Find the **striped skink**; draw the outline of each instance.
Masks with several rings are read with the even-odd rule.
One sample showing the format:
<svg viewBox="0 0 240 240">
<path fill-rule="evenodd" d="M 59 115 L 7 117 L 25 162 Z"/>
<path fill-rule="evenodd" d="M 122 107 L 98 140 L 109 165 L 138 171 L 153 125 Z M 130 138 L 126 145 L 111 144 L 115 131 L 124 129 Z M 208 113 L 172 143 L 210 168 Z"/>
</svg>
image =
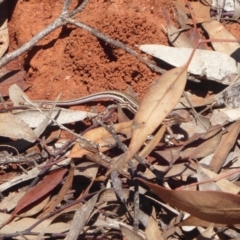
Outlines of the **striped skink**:
<svg viewBox="0 0 240 240">
<path fill-rule="evenodd" d="M 107 90 L 109 91 L 104 91 L 96 93 L 91 94 L 89 95 L 74 99 L 61 101 L 57 101 L 56 105 L 59 106 L 68 106 L 82 104 L 92 101 L 94 101 L 102 99 L 112 99 L 118 102 L 123 108 L 126 108 L 135 114 L 139 107 L 139 103 L 137 99 L 126 93 L 118 91 L 112 90 Z M 37 104 L 40 106 L 47 106 L 48 104 L 52 104 L 55 102 L 51 100 L 33 100 L 32 102 Z"/>
<path fill-rule="evenodd" d="M 74 99 L 61 101 L 57 101 L 56 105 L 59 106 L 69 106 L 87 103 L 91 101 L 96 101 L 102 99 L 112 99 L 118 102 L 121 106 L 121 107 L 126 108 L 135 114 L 136 113 L 138 109 L 140 104 L 138 100 L 132 96 L 126 93 L 118 91 L 112 90 L 107 90 L 109 91 L 105 91 L 94 93 L 89 95 Z M 181 122 L 187 122 L 191 120 L 191 118 L 189 112 L 185 110 L 181 109 L 179 110 L 173 110 L 168 116 L 165 120 L 167 121 L 165 122 L 171 122 L 171 124 L 178 124 Z M 37 104 L 37 105 L 42 107 L 46 107 L 51 104 L 52 104 L 56 101 L 48 100 L 33 100 L 32 102 Z"/>
</svg>

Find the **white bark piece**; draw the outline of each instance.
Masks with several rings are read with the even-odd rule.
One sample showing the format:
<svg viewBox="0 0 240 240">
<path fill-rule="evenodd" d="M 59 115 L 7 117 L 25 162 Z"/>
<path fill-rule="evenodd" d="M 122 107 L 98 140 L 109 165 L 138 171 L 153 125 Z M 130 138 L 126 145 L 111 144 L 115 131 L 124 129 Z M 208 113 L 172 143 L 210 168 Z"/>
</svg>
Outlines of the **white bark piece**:
<svg viewBox="0 0 240 240">
<path fill-rule="evenodd" d="M 234 5 L 235 7 L 234 0 L 212 0 L 212 6 L 216 8 L 222 8 L 226 11 L 234 11 Z"/>
<path fill-rule="evenodd" d="M 197 49 L 191 62 L 188 69 L 188 72 L 197 75 L 202 76 L 206 76 L 209 80 L 213 80 L 225 84 L 229 84 L 231 77 L 237 75 L 239 71 L 237 62 L 232 58 L 225 54 L 220 53 L 212 51 L 206 50 Z M 162 45 L 152 44 L 146 45 L 141 45 L 139 49 L 145 52 L 174 66 L 179 67 L 184 65 L 188 60 L 191 54 L 192 49 L 186 48 L 175 48 Z"/>
</svg>

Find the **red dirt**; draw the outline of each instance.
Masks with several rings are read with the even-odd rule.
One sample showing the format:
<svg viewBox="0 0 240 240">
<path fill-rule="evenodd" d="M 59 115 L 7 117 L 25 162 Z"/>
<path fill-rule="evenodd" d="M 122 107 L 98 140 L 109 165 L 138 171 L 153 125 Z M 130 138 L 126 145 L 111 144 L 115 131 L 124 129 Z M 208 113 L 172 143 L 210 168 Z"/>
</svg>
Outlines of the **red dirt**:
<svg viewBox="0 0 240 240">
<path fill-rule="evenodd" d="M 27 93 L 31 98 L 37 99 L 54 98 L 62 91 L 62 99 L 70 99 L 91 93 L 109 89 L 114 89 L 124 91 L 130 88 L 141 95 L 146 92 L 149 85 L 157 75 L 134 57 L 122 50 L 105 44 L 87 31 L 69 25 L 66 27 L 60 28 L 50 34 L 41 41 L 29 52 L 15 61 L 16 66 L 22 65 L 29 70 L 25 80 L 31 85 Z M 171 4 L 166 1 L 125 1 L 118 0 L 114 1 L 90 1 L 87 5 L 83 12 L 77 15 L 77 19 L 98 30 L 103 33 L 132 47 L 137 50 L 136 44 L 153 43 L 167 44 L 167 39 L 161 30 L 161 24 L 165 24 L 165 20 L 162 15 L 161 6 L 170 7 Z M 10 51 L 20 46 L 45 27 L 55 19 L 61 12 L 62 4 L 57 1 L 27 1 L 22 2 L 18 1 L 9 24 L 11 36 Z"/>
<path fill-rule="evenodd" d="M 145 94 L 150 84 L 158 75 L 125 51 L 105 44 L 87 31 L 68 24 L 68 27 L 59 28 L 47 36 L 42 40 L 30 51 L 10 63 L 11 68 L 24 68 L 28 71 L 25 77 L 30 86 L 27 93 L 31 99 L 53 99 L 60 93 L 62 93 L 62 99 L 69 99 L 96 92 L 109 89 L 114 89 L 122 91 L 126 91 L 129 87 L 141 97 Z M 167 38 L 161 30 L 161 24 L 166 26 L 166 21 L 162 11 L 164 8 L 172 17 L 175 1 L 159 0 L 124 0 L 100 1 L 89 1 L 85 9 L 81 13 L 77 14 L 77 19 L 107 35 L 128 45 L 137 50 L 136 44 L 156 43 L 168 45 Z M 63 1 L 52 0 L 52 1 L 43 0 L 43 1 L 32 0 L 30 1 L 17 1 L 14 11 L 9 22 L 10 41 L 9 52 L 17 48 L 26 42 L 53 21 L 61 12 Z M 239 24 L 231 23 L 228 28 L 235 36 L 239 35 Z"/>
</svg>

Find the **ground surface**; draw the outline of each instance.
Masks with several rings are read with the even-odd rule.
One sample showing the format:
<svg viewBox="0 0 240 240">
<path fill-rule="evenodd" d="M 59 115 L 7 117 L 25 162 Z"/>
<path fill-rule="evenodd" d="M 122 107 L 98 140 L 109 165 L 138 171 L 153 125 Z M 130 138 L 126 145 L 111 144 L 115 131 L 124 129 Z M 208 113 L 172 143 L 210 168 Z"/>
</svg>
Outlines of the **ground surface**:
<svg viewBox="0 0 240 240">
<path fill-rule="evenodd" d="M 15 67 L 24 67 L 27 71 L 26 81 L 31 85 L 27 93 L 31 98 L 40 99 L 53 99 L 62 91 L 62 99 L 68 99 L 108 89 L 113 89 L 124 91 L 129 87 L 141 96 L 145 93 L 149 85 L 157 75 L 150 70 L 145 65 L 141 63 L 134 57 L 126 53 L 121 49 L 113 48 L 99 40 L 84 30 L 72 26 L 68 26 L 54 31 L 29 52 L 11 63 Z M 118 0 L 114 1 L 90 1 L 82 13 L 77 15 L 77 19 L 109 36 L 126 44 L 136 49 L 136 44 L 153 43 L 167 44 L 167 40 L 161 29 L 161 24 L 166 24 L 161 10 L 163 5 L 169 11 L 171 10 L 172 1 L 125 1 Z M 16 5 L 10 20 L 9 27 L 11 36 L 10 51 L 19 47 L 44 28 L 56 18 L 60 14 L 62 7 L 62 1 L 18 1 Z"/>
<path fill-rule="evenodd" d="M 28 52 L 7 64 L 9 70 L 23 69 L 27 72 L 24 77 L 29 86 L 26 92 L 31 99 L 54 99 L 62 92 L 61 99 L 70 99 L 109 89 L 113 90 L 128 91 L 136 93 L 139 99 L 143 97 L 149 86 L 159 75 L 153 72 L 138 60 L 121 49 L 107 45 L 88 32 L 71 25 L 65 27 L 59 28 L 47 36 Z M 170 17 L 172 22 L 177 26 L 177 22 L 174 17 L 175 13 L 174 7 L 176 1 L 162 0 L 120 0 L 104 1 L 98 0 L 92 1 L 90 0 L 83 12 L 76 15 L 77 19 L 107 35 L 126 44 L 134 49 L 138 51 L 137 45 L 151 43 L 168 45 L 168 39 L 162 31 L 161 25 L 166 25 L 166 20 L 162 11 L 165 9 Z M 10 41 L 8 53 L 20 47 L 57 18 L 60 14 L 62 9 L 63 1 L 51 0 L 52 1 L 45 0 L 15 1 L 9 1 L 9 26 Z M 229 31 L 236 36 L 239 36 L 239 23 L 229 22 L 226 26 Z M 4 174 L 0 177 L 6 181 L 6 174 L 3 170 Z M 71 6 L 75 8 L 76 4 Z"/>
<path fill-rule="evenodd" d="M 121 49 L 107 45 L 88 32 L 84 30 L 69 25 L 66 27 L 60 28 L 50 34 L 37 44 L 32 50 L 13 61 L 8 65 L 13 69 L 24 68 L 27 72 L 25 78 L 30 86 L 27 92 L 30 98 L 37 99 L 53 99 L 60 93 L 62 93 L 62 99 L 69 99 L 104 90 L 113 89 L 125 91 L 131 90 L 138 94 L 140 99 L 145 94 L 149 86 L 158 75 L 152 72 L 148 67 L 141 63 L 135 58 Z M 174 16 L 175 12 L 174 7 L 176 1 L 160 0 L 124 0 L 102 1 L 89 1 L 84 11 L 77 15 L 77 19 L 107 35 L 126 44 L 136 50 L 136 45 L 151 43 L 168 45 L 167 37 L 163 34 L 161 25 L 166 25 L 166 20 L 163 13 L 163 8 L 167 11 L 173 22 L 177 26 Z M 10 41 L 9 52 L 19 47 L 30 39 L 58 17 L 62 8 L 63 1 L 52 0 L 52 1 L 43 0 L 43 1 L 32 0 L 30 1 L 18 1 L 12 4 L 12 14 L 9 20 Z M 228 30 L 236 36 L 239 34 L 239 23 L 231 23 L 227 25 Z"/>
<path fill-rule="evenodd" d="M 123 50 L 106 44 L 85 30 L 69 25 L 57 29 L 40 41 L 29 51 L 7 64 L 8 70 L 21 69 L 26 71 L 25 79 L 30 87 L 25 91 L 31 99 L 54 99 L 62 92 L 61 99 L 71 99 L 106 90 L 133 91 L 140 100 L 147 91 L 150 84 L 160 75 L 151 70 L 137 59 Z M 167 12 L 173 24 L 178 27 L 175 17 L 175 1 L 163 0 L 90 0 L 86 7 L 81 13 L 76 15 L 76 19 L 121 42 L 139 52 L 137 45 L 144 44 L 160 44 L 169 45 L 167 38 L 161 28 L 167 24 L 163 10 Z M 28 0 L 9 0 L 9 29 L 10 39 L 8 53 L 17 49 L 50 24 L 60 15 L 64 1 L 52 0 Z M 235 22 L 224 22 L 226 28 L 240 40 L 240 24 Z M 7 172 L 2 168 L 0 178 L 0 184 L 18 173 Z M 78 1 L 70 6 L 75 7 Z"/>
</svg>

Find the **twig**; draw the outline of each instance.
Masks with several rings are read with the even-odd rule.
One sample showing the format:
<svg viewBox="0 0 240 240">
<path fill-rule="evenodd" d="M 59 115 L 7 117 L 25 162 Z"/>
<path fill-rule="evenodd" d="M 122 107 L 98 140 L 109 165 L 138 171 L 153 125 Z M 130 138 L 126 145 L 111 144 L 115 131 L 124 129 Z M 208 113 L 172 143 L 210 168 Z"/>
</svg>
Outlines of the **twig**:
<svg viewBox="0 0 240 240">
<path fill-rule="evenodd" d="M 139 162 L 139 163 L 148 167 L 150 171 L 152 171 L 156 176 L 158 180 L 162 181 L 164 172 L 158 170 L 153 166 L 145 159 L 141 157 L 136 154 L 135 153 L 133 157 Z M 128 151 L 127 150 L 127 148 L 120 140 L 114 129 L 114 127 L 113 125 L 109 127 L 101 122 L 102 121 L 98 121 L 98 123 L 108 131 L 113 137 L 116 142 L 118 147 L 124 152 Z M 128 165 L 129 164 L 132 170 L 133 174 L 134 176 L 135 174 L 135 169 L 133 169 L 133 167 L 129 161 Z M 107 175 L 112 171 L 110 170 L 111 171 L 107 173 Z M 118 160 L 121 161 L 121 159 Z"/>
<path fill-rule="evenodd" d="M 21 47 L 14 51 L 5 55 L 5 56 L 0 59 L 0 68 L 2 67 L 9 62 L 22 54 L 29 50 L 38 42 L 50 33 L 59 27 L 67 24 L 66 19 L 65 21 L 66 18 L 71 17 L 77 13 L 83 10 L 86 5 L 88 1 L 88 0 L 83 1 L 83 3 L 77 8 L 71 12 L 67 13 L 67 8 L 69 7 L 71 0 L 65 0 L 64 4 L 63 9 L 59 17 L 44 29 L 36 35 L 29 41 L 21 46 Z"/>
</svg>

